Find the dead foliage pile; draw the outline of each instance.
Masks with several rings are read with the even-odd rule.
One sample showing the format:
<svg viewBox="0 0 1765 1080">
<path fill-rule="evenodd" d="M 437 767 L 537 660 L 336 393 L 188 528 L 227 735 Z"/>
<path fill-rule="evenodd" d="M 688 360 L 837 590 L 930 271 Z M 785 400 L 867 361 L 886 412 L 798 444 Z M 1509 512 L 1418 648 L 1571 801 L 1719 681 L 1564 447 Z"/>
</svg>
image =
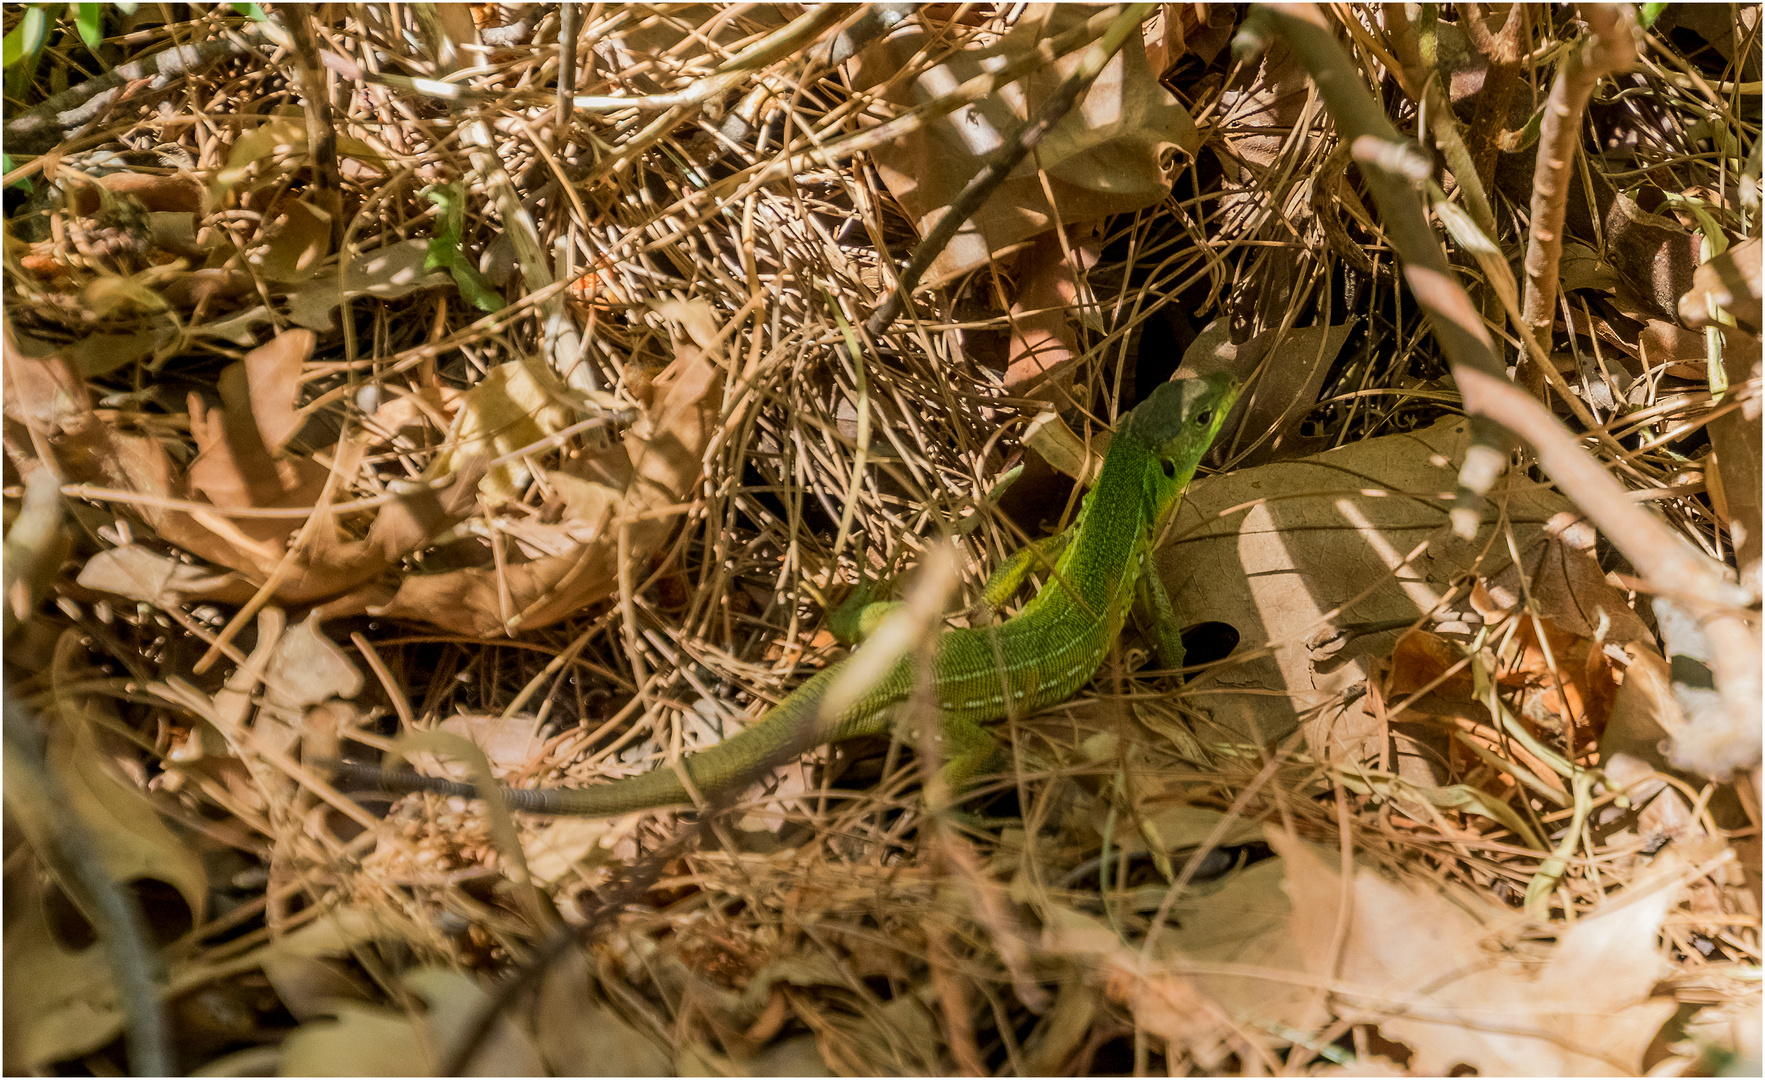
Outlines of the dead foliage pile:
<svg viewBox="0 0 1765 1080">
<path fill-rule="evenodd" d="M 1060 1073 L 1710 1075 L 1759 1065 L 1758 725 L 1733 722 L 1737 669 L 1715 628 L 1757 631 L 1760 534 L 1759 7 L 1616 8 L 1347 5 L 1274 17 L 1231 7 L 532 5 L 18 5 L 6 9 L 6 1069 L 17 1072 L 664 1074 Z M 965 602 L 1010 552 L 1069 523 L 1112 423 L 1161 380 L 1224 369 L 1247 388 L 1158 558 L 1191 654 L 1181 682 L 1130 632 L 1075 701 L 1003 727 L 1000 769 L 943 812 L 927 812 L 911 736 L 820 750 L 773 776 L 726 815 L 517 820 L 479 801 L 338 791 L 324 765 L 422 732 L 417 767 L 463 777 L 476 753 L 505 784 L 560 786 L 636 775 L 726 736 L 839 655 L 825 619 L 858 576 L 900 572 L 952 537 Z M 1624 489 L 1596 500 L 1487 425 L 1434 336 L 1441 294 L 1415 288 L 1370 179 L 1394 172 L 1428 208 L 1478 325 L 1575 452 Z M 872 320 L 922 239 L 1121 17 L 1140 31 L 938 254 L 901 319 Z M 1407 144 L 1350 141 L 1307 72 L 1318 46 L 1342 50 Z M 1611 522 L 1642 512 L 1730 593 L 1675 591 Z M 1493 445 L 1506 465 L 1472 486 L 1462 465 Z M 1581 84 L 1584 113 L 1546 107 Z"/>
</svg>

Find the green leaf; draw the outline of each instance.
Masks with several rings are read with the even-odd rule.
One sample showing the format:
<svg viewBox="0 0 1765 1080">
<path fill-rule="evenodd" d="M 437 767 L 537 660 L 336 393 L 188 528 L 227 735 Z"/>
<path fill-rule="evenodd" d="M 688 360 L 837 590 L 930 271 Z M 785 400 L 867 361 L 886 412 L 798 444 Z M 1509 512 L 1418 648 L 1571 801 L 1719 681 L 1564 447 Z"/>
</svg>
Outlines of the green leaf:
<svg viewBox="0 0 1765 1080">
<path fill-rule="evenodd" d="M 27 7 L 22 18 L 13 31 L 0 42 L 0 63 L 9 68 L 26 58 L 35 56 L 46 40 L 48 21 L 44 5 L 34 4 Z"/>
<path fill-rule="evenodd" d="M 425 274 L 435 270 L 454 266 L 459 257 L 460 247 L 463 240 L 464 210 L 464 185 L 456 182 L 452 184 L 434 185 L 421 193 L 440 209 L 423 268 Z"/>
<path fill-rule="evenodd" d="M 488 313 L 499 310 L 506 304 L 500 294 L 491 287 L 486 279 L 464 259 L 456 259 L 449 268 L 463 298 L 480 310 Z"/>
<path fill-rule="evenodd" d="M 88 50 L 95 52 L 103 40 L 104 4 L 82 2 L 75 5 L 75 24 L 80 37 Z"/>
<path fill-rule="evenodd" d="M 268 16 L 260 4 L 254 2 L 248 3 L 241 3 L 235 2 L 230 5 L 234 11 L 254 22 L 268 22 Z"/>
<path fill-rule="evenodd" d="M 1545 110 L 1541 107 L 1529 119 L 1526 125 L 1517 131 L 1503 132 L 1499 141 L 1500 150 L 1507 153 L 1516 153 L 1533 145 L 1539 139 Z"/>
<path fill-rule="evenodd" d="M 451 244 L 441 236 L 435 236 L 430 239 L 421 272 L 426 275 L 440 269 L 452 268 L 458 255 L 458 243 Z"/>
<path fill-rule="evenodd" d="M 439 208 L 435 229 L 427 250 L 423 270 L 425 274 L 444 267 L 450 271 L 463 298 L 480 310 L 490 312 L 500 310 L 506 303 L 462 254 L 465 192 L 463 182 L 428 187 L 422 194 Z"/>
<path fill-rule="evenodd" d="M 1638 17 L 1639 25 L 1645 30 L 1650 28 L 1668 7 L 1668 3 L 1645 3 L 1640 6 Z"/>
</svg>

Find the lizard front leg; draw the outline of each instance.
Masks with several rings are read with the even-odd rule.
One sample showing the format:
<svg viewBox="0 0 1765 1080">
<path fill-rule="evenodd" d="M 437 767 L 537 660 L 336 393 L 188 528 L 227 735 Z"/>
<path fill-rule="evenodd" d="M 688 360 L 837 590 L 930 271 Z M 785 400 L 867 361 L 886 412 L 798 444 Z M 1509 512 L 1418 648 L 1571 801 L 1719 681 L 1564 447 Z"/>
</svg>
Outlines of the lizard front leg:
<svg viewBox="0 0 1765 1080">
<path fill-rule="evenodd" d="M 1031 572 L 1037 569 L 1050 569 L 1072 539 L 1072 529 L 1030 543 L 1017 551 L 994 571 L 982 588 L 981 604 L 991 610 L 1003 605 L 1020 589 Z"/>
<path fill-rule="evenodd" d="M 1148 552 L 1147 563 L 1136 583 L 1136 612 L 1140 623 L 1148 633 L 1161 665 L 1167 669 L 1177 671 L 1183 667 L 1186 655 L 1181 636 L 1181 629 L 1166 589 Z"/>
</svg>

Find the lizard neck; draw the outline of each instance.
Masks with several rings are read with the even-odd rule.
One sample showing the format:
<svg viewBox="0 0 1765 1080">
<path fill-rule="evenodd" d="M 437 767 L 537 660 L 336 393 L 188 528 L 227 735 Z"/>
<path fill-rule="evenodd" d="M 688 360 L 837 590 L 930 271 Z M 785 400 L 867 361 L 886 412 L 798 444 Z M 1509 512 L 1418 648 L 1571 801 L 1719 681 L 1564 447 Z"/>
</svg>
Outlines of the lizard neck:
<svg viewBox="0 0 1765 1080">
<path fill-rule="evenodd" d="M 1147 470 L 1158 467 L 1150 451 L 1122 435 L 1111 446 L 1097 481 L 1084 498 L 1073 539 L 1057 565 L 1060 578 L 1077 591 L 1077 597 L 1066 596 L 1098 617 L 1108 619 L 1113 608 L 1117 625 L 1128 607 L 1149 545 L 1146 533 L 1152 523 Z M 1054 580 L 1043 591 L 1051 599 L 1067 591 Z"/>
</svg>

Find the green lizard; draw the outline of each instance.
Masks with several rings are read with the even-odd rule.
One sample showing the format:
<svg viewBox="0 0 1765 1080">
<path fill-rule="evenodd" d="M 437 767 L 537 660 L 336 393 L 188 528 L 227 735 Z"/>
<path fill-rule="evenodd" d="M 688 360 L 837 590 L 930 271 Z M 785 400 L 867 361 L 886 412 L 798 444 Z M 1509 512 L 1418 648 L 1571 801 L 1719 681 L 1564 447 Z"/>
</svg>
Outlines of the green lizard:
<svg viewBox="0 0 1765 1080">
<path fill-rule="evenodd" d="M 1144 572 L 1153 541 L 1179 500 L 1236 396 L 1236 386 L 1223 374 L 1162 384 L 1127 416 L 1108 448 L 1102 470 L 1069 530 L 1019 551 L 987 584 L 988 595 L 1002 599 L 1013 593 L 1035 566 L 1054 560 L 1048 581 L 1018 614 L 992 627 L 945 630 L 936 643 L 933 673 L 948 783 L 957 790 L 989 762 L 996 747 L 984 724 L 1063 702 L 1092 678 L 1136 601 L 1151 626 L 1154 646 L 1164 666 L 1181 667 L 1184 653 L 1168 597 L 1156 574 Z M 756 779 L 756 768 L 783 752 L 890 732 L 892 709 L 914 691 L 913 658 L 905 657 L 839 715 L 822 717 L 822 700 L 846 662 L 830 666 L 806 681 L 751 726 L 723 742 L 684 757 L 680 763 L 700 796 L 712 800 Z M 675 767 L 663 766 L 638 776 L 586 788 L 503 789 L 511 809 L 537 813 L 601 816 L 695 801 Z M 471 784 L 344 764 L 339 769 L 372 778 L 391 790 L 421 790 L 468 797 L 478 794 Z M 874 604 L 835 622 L 872 628 L 890 605 Z"/>
</svg>

